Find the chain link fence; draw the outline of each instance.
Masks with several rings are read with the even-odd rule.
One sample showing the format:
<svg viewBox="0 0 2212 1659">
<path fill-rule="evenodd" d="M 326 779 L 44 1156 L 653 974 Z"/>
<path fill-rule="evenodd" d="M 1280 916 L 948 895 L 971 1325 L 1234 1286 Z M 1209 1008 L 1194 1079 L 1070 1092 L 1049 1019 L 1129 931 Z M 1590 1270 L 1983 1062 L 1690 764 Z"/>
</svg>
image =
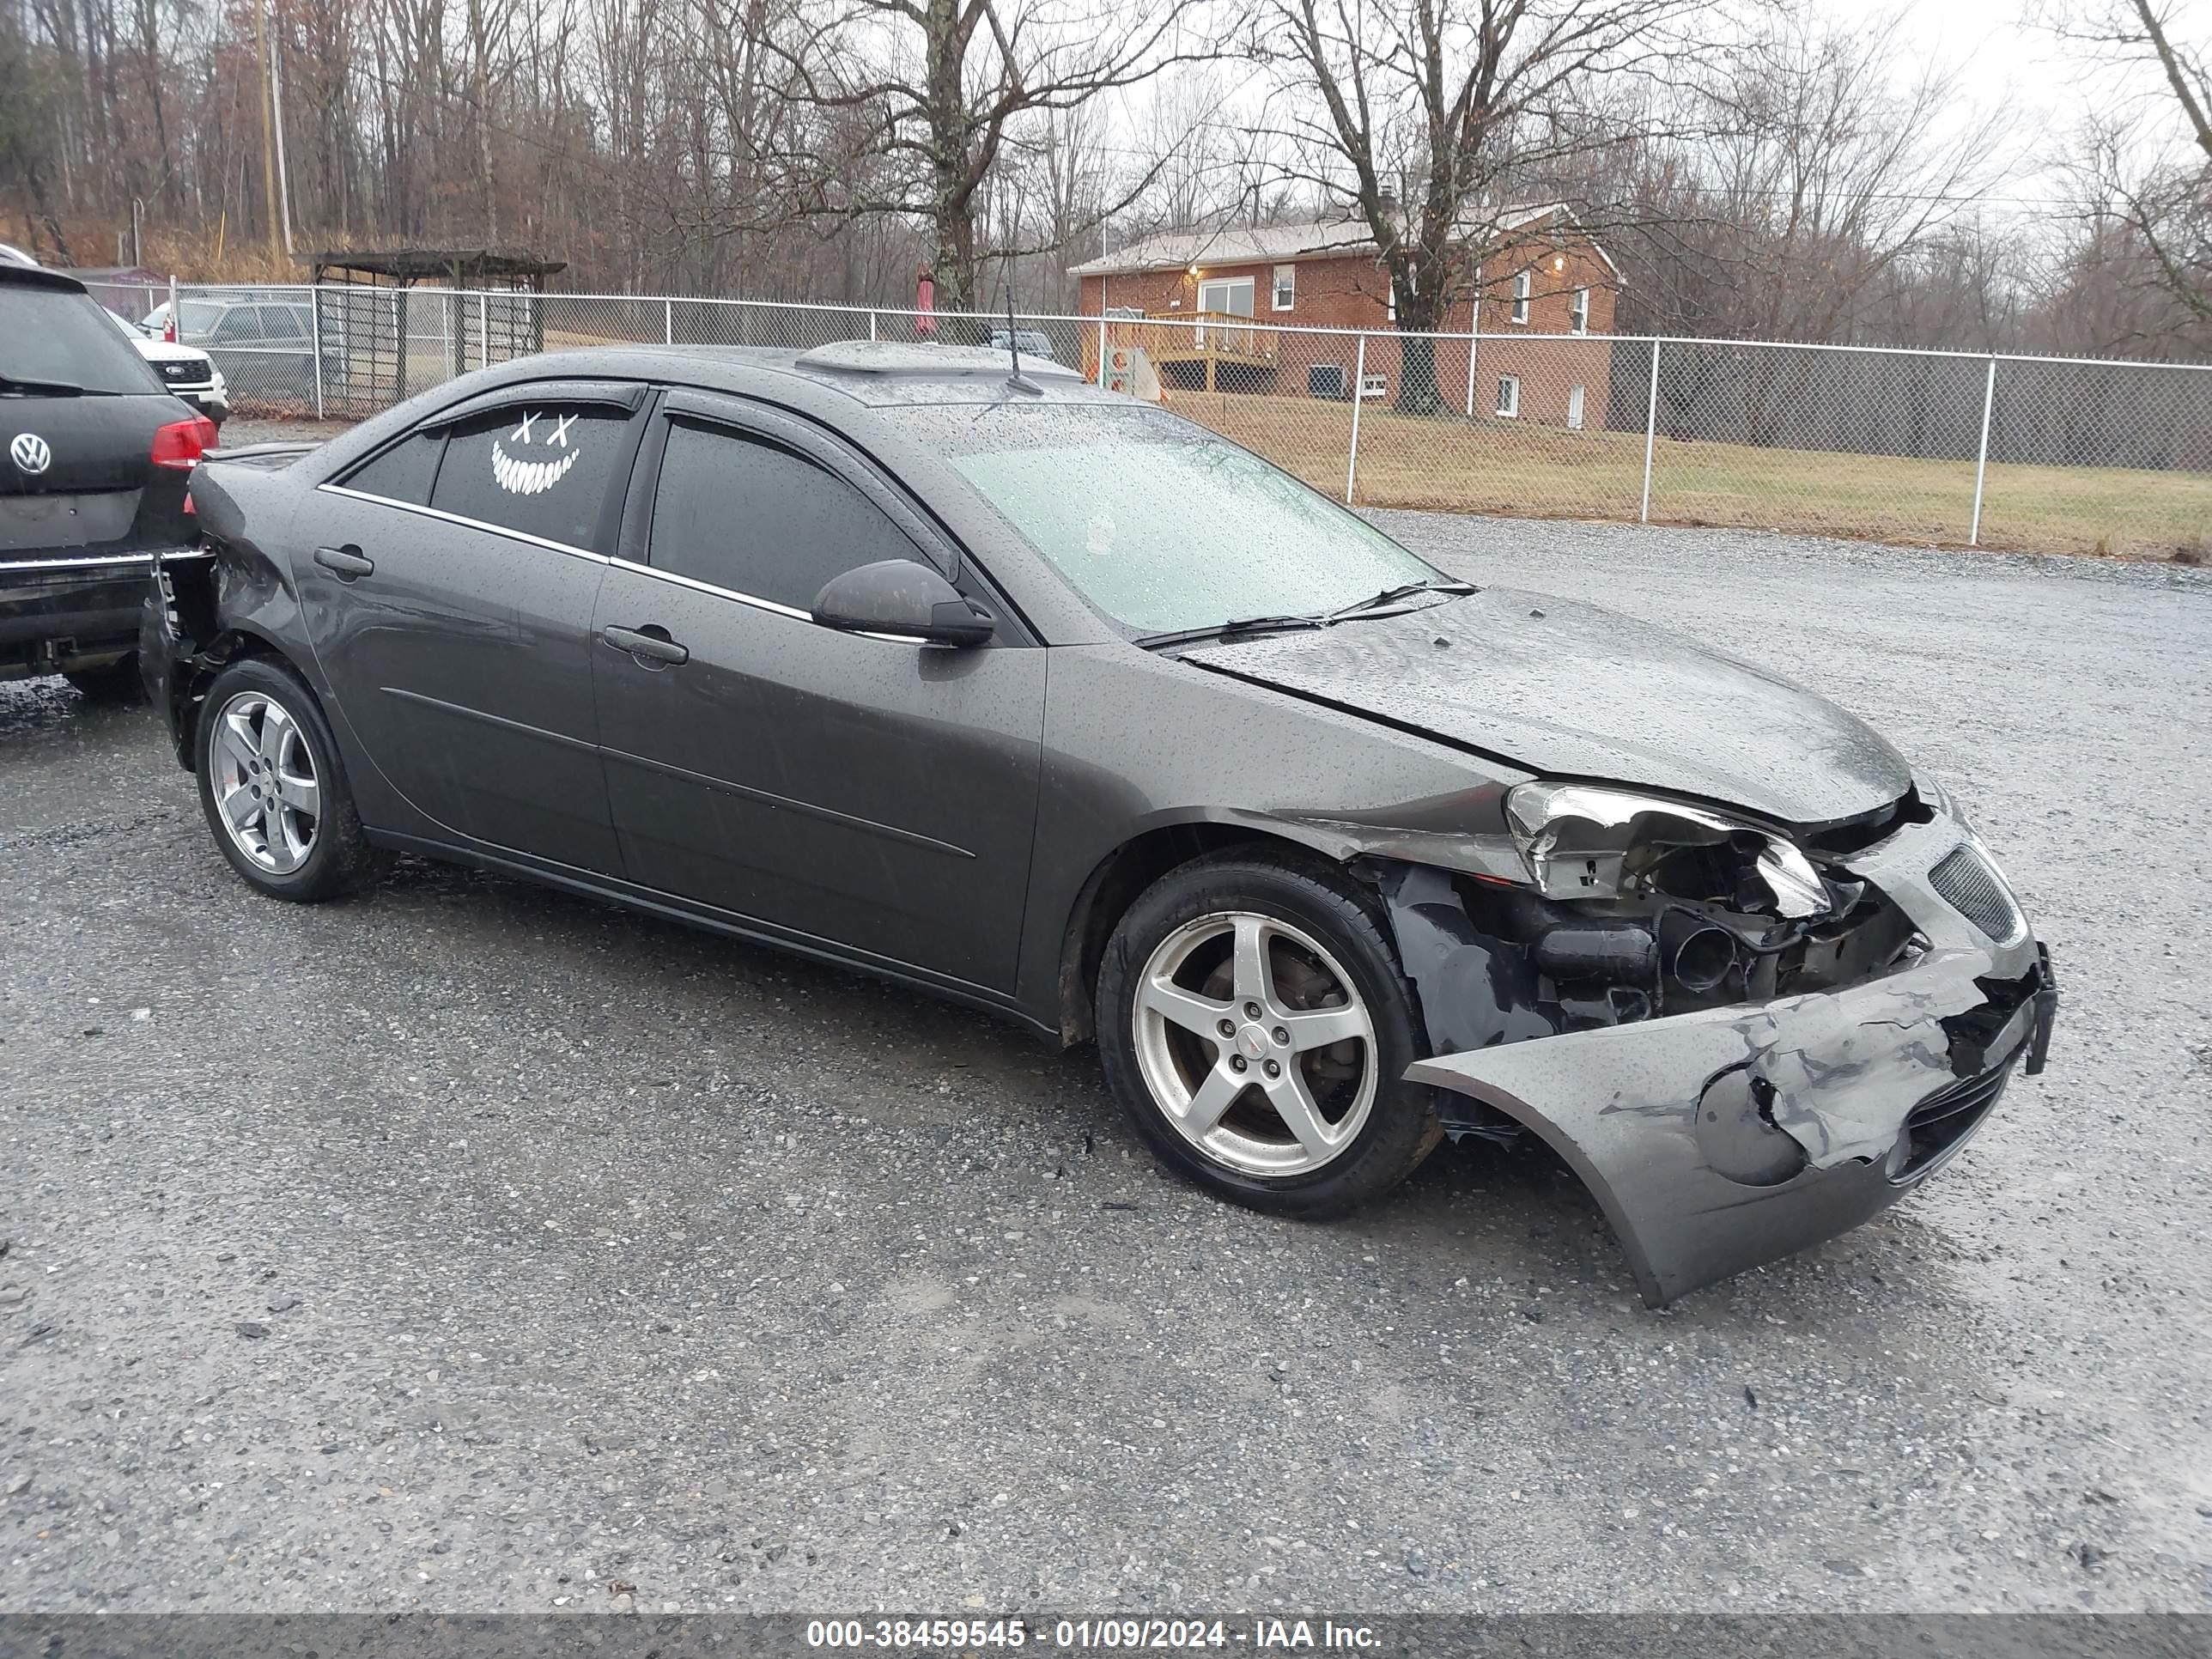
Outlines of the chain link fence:
<svg viewBox="0 0 2212 1659">
<path fill-rule="evenodd" d="M 1243 316 L 1098 317 L 1017 316 L 1011 325 L 1019 349 L 1179 412 L 1261 453 L 1316 487 L 1361 506 L 1761 528 L 1911 543 L 2202 561 L 2212 556 L 2212 368 L 1733 341 L 1507 333 L 1425 335 L 1284 326 Z M 234 408 L 251 414 L 350 419 L 374 413 L 458 374 L 523 355 L 621 343 L 803 349 L 857 338 L 1006 344 L 1008 318 L 683 297 L 477 293 L 327 283 L 319 288 L 179 289 L 181 338 L 208 349 L 227 377 Z M 101 299 L 134 320 L 170 300 L 166 288 L 129 295 L 110 285 Z"/>
</svg>

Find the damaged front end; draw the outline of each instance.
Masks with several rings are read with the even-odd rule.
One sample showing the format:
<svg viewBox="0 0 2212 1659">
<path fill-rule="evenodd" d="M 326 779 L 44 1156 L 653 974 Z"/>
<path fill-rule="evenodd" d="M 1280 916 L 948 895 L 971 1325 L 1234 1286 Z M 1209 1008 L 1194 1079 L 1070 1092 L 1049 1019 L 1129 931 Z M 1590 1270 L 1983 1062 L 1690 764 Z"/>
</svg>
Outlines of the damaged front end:
<svg viewBox="0 0 2212 1659">
<path fill-rule="evenodd" d="M 1583 1176 L 1622 1240 L 1645 1301 L 1653 1305 L 1857 1225 L 1941 1164 L 1984 1120 L 2016 1066 L 2039 1071 L 2057 1000 L 2049 963 L 1994 863 L 1955 816 L 1911 792 L 1877 813 L 1800 836 L 1702 806 L 1595 786 L 1537 781 L 1511 791 L 1504 808 L 1521 879 L 1378 860 L 1369 867 L 1385 899 L 1406 970 L 1419 994 L 1433 1054 L 1407 1073 L 1455 1096 L 1446 1125 L 1462 1133 L 1536 1132 Z"/>
</svg>

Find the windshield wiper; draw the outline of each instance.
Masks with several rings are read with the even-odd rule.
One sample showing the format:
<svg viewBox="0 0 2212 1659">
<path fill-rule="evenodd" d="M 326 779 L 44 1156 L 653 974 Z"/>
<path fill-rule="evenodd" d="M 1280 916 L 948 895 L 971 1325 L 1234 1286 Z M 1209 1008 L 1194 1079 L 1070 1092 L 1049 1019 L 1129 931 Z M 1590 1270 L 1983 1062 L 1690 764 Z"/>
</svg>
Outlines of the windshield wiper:
<svg viewBox="0 0 2212 1659">
<path fill-rule="evenodd" d="M 1230 620 L 1220 623 L 1141 637 L 1134 642 L 1150 650 L 1201 640 L 1227 639 L 1261 633 L 1327 628 L 1346 620 L 1376 614 L 1388 606 L 1425 592 L 1457 597 L 1479 592 L 1475 585 L 1455 580 L 1436 581 L 1423 580 L 1386 588 L 1376 595 L 1328 611 L 1303 614 L 1263 615 Z"/>
<path fill-rule="evenodd" d="M 75 383 L 18 378 L 0 372 L 0 392 L 26 395 L 68 396 L 89 395 L 90 389 Z"/>
<path fill-rule="evenodd" d="M 1326 621 L 1332 623 L 1368 613 L 1421 593 L 1429 592 L 1455 596 L 1464 596 L 1480 591 L 1474 584 L 1454 580 L 1438 582 L 1424 580 L 1407 583 L 1385 589 L 1372 597 L 1326 613 Z"/>
<path fill-rule="evenodd" d="M 1331 617 L 1324 613 L 1304 615 L 1262 615 L 1140 637 L 1133 642 L 1148 649 L 1203 640 L 1225 639 L 1262 633 L 1327 627 L 1331 624 Z"/>
</svg>

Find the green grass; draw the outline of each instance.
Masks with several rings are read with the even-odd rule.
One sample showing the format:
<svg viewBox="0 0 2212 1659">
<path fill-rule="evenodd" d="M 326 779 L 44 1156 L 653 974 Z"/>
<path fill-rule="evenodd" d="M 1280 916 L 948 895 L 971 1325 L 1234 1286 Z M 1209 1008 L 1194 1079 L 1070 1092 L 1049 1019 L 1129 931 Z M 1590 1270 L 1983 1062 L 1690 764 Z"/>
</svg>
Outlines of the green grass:
<svg viewBox="0 0 2212 1659">
<path fill-rule="evenodd" d="M 1753 527 L 1924 545 L 1966 546 L 1972 526 L 1974 464 L 1661 439 L 1653 447 L 1650 517 L 1653 522 Z M 1362 408 L 1356 498 L 1360 504 L 1534 517 L 1635 520 L 1642 506 L 1644 435 L 1451 418 L 1419 419 L 1370 404 Z M 2212 562 L 2212 474 L 1994 465 L 1988 469 L 1978 545 L 1989 549 Z M 1342 496 L 1351 425 L 1350 408 L 1292 398 L 1173 392 L 1170 406 L 1267 456 L 1321 489 Z"/>
</svg>

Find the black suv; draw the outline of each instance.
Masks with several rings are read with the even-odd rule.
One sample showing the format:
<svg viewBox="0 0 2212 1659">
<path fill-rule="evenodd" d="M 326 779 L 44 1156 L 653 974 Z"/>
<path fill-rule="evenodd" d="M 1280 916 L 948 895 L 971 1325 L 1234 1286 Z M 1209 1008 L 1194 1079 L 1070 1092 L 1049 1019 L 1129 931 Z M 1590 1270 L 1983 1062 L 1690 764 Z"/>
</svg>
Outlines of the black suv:
<svg viewBox="0 0 2212 1659">
<path fill-rule="evenodd" d="M 77 281 L 57 272 L 0 261 L 0 680 L 60 672 L 88 695 L 128 695 L 137 683 L 135 652 L 142 605 L 162 556 L 190 553 L 198 539 L 185 493 L 189 472 L 216 437 L 215 424 L 174 398 Z"/>
</svg>

